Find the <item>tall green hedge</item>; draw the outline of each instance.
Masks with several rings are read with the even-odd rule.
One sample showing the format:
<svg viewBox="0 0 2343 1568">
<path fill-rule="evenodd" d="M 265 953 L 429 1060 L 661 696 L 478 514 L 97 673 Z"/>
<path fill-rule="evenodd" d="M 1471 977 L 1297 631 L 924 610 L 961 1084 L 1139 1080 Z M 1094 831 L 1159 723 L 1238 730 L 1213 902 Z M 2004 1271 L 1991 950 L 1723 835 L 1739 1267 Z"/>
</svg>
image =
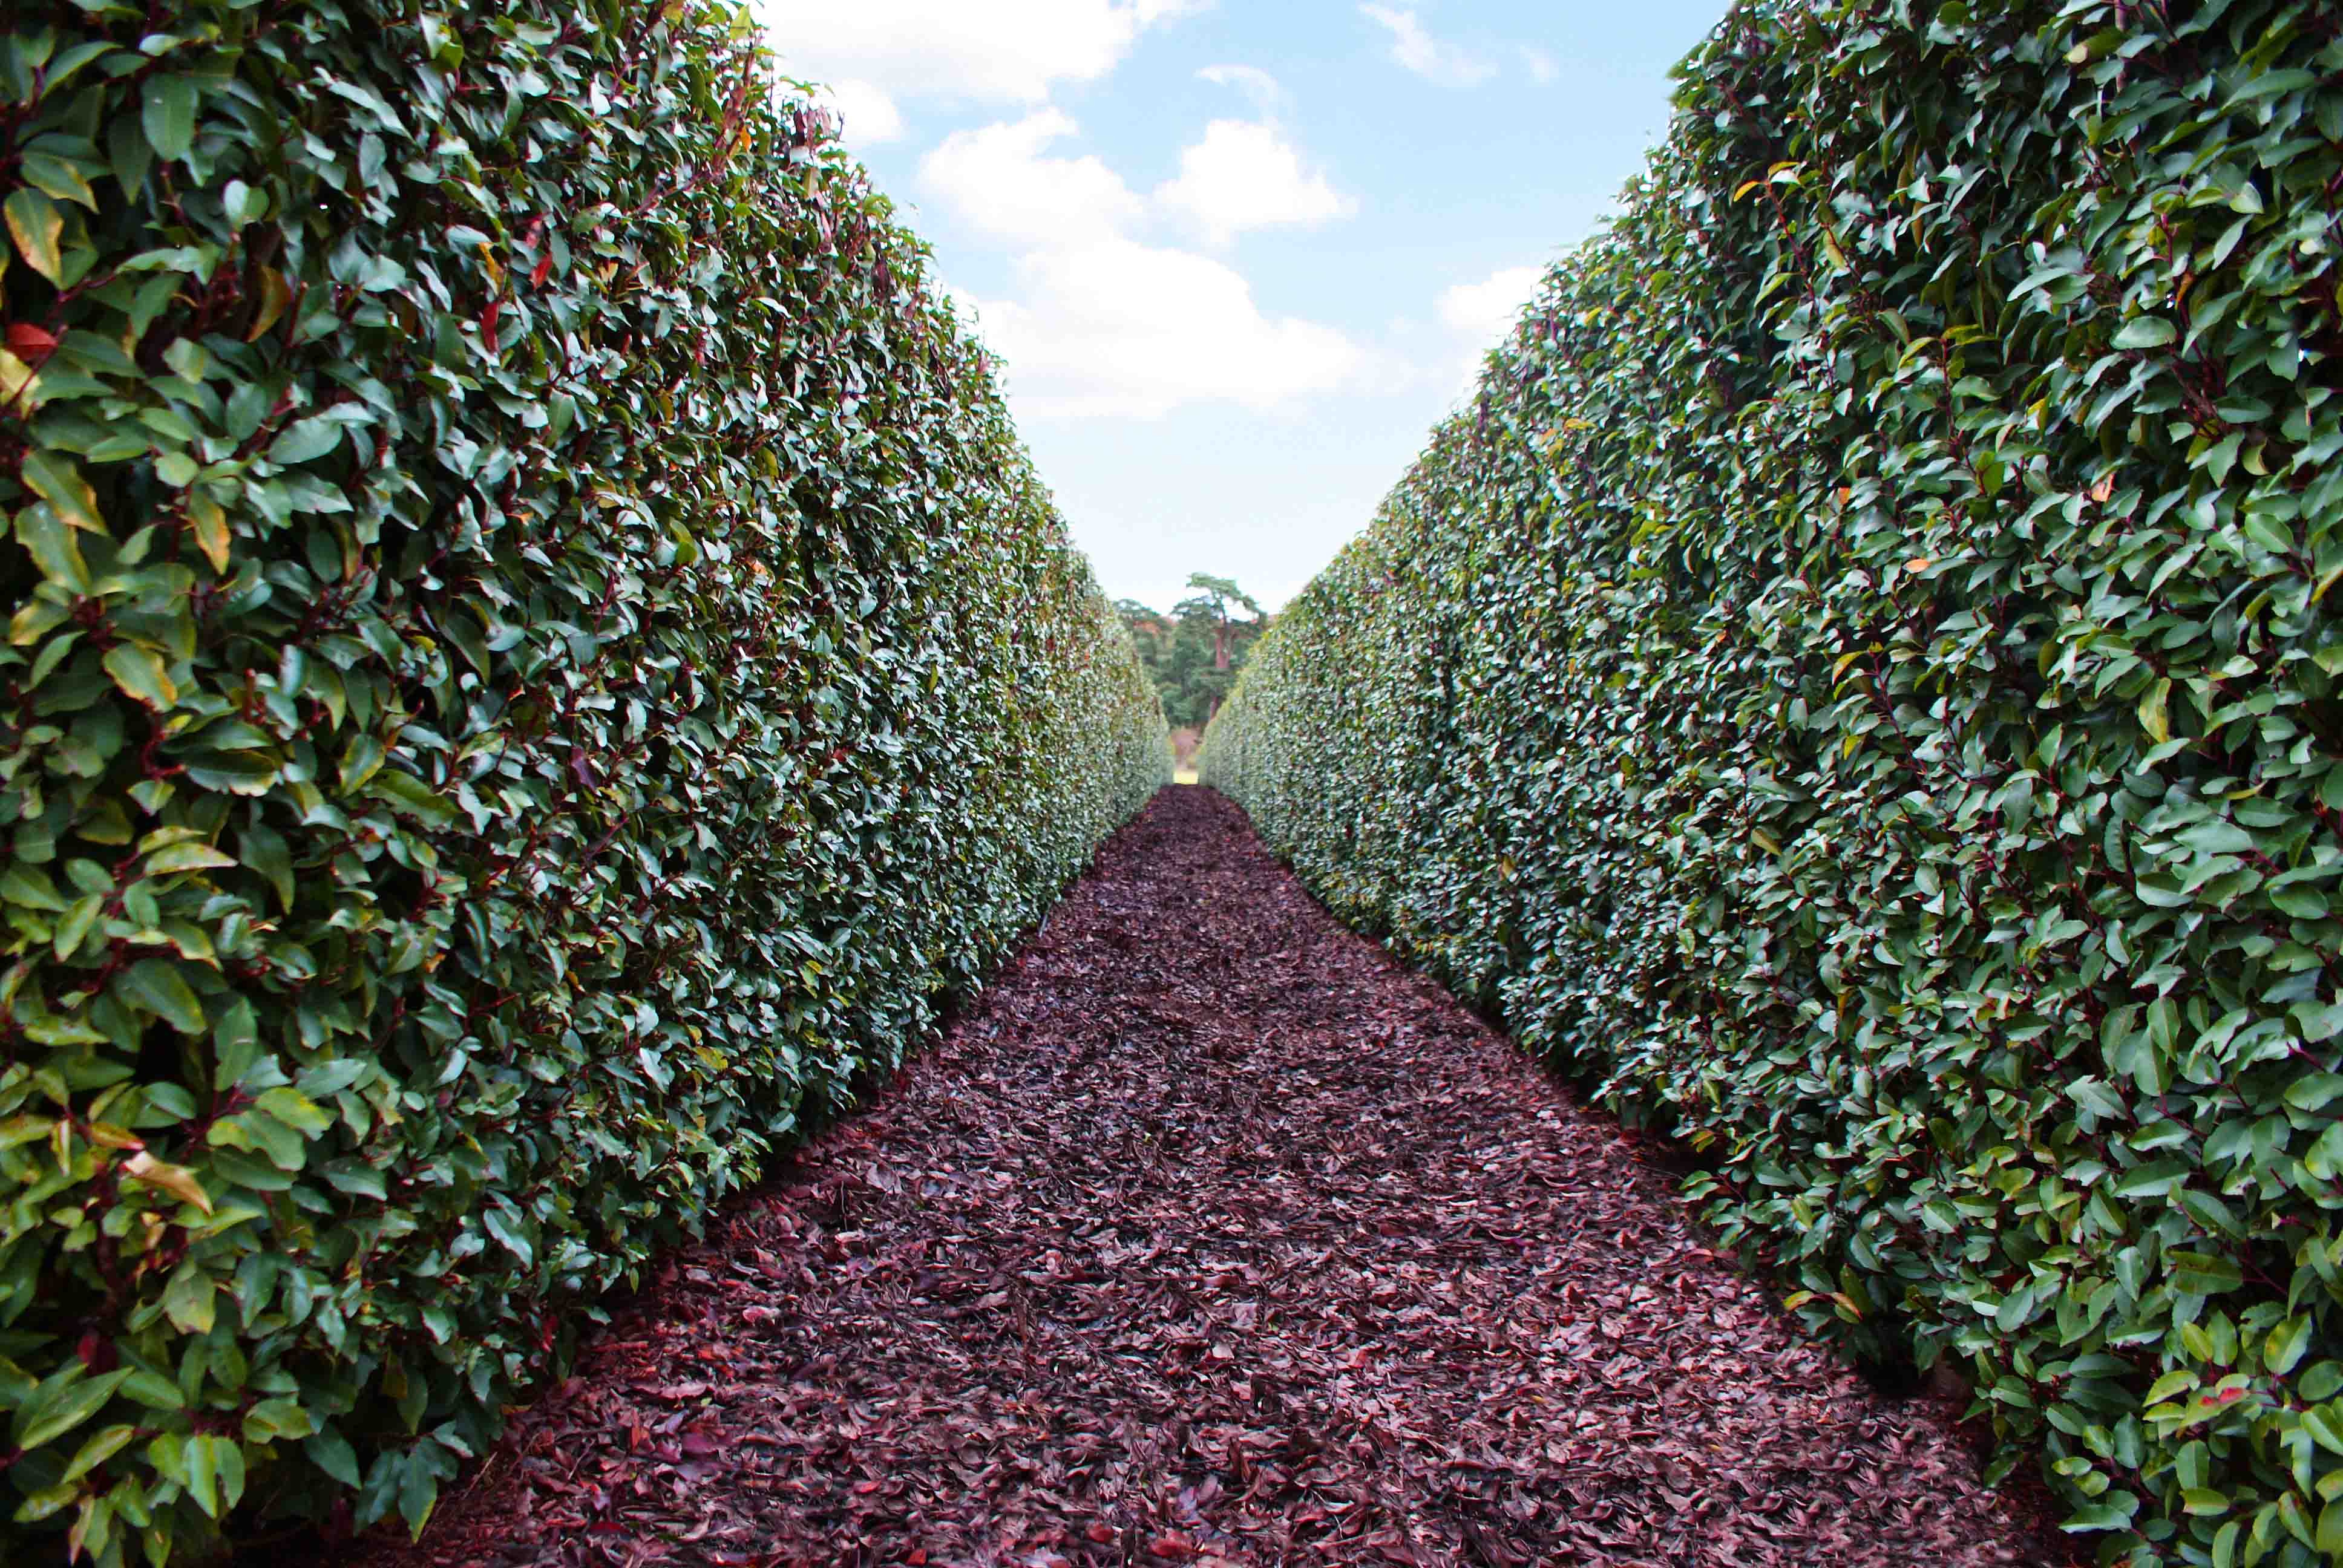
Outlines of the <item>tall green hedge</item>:
<svg viewBox="0 0 2343 1568">
<path fill-rule="evenodd" d="M 779 89 L 745 20 L 700 5 L 522 0 L 427 9 L 399 0 L 186 0 L 170 6 L 27 0 L 0 30 L 0 198 L 8 236 L 0 375 L 0 576 L 13 619 L 1 654 L 0 1304 L 0 1556 L 14 1563 L 199 1557 L 233 1508 L 417 1523 L 517 1392 L 565 1354 L 592 1301 L 750 1181 L 797 1124 L 888 1066 L 1169 773 L 1160 706 L 1016 443 L 984 357 L 926 282 L 923 256 L 804 102 Z"/>
<path fill-rule="evenodd" d="M 1780 1273 L 1800 1314 L 1872 1353 L 1957 1362 L 2015 1454 L 2036 1451 L 2107 1561 L 2297 1564 L 2343 1559 L 2343 628 L 2328 600 L 2343 570 L 2342 11 L 2305 0 L 1759 3 L 1739 6 L 1684 65 L 1674 128 L 1608 230 L 1567 257 L 1365 535 L 1287 610 L 1206 739 L 1204 768 L 1331 902 L 1500 1013 L 1524 1045 L 1596 1076 L 1613 1105 L 1674 1128 L 1715 1161 L 1691 1184 L 1723 1232 Z"/>
</svg>

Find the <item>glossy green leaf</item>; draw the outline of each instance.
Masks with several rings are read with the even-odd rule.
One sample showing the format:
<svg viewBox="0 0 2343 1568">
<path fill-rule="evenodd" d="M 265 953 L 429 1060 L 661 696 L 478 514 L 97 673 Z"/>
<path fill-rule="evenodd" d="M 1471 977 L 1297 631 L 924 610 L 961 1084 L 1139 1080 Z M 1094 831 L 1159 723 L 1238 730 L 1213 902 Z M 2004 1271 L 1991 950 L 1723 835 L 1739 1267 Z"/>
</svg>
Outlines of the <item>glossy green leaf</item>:
<svg viewBox="0 0 2343 1568">
<path fill-rule="evenodd" d="M 103 660 L 104 667 L 123 693 L 156 710 L 166 709 L 176 703 L 177 693 L 162 658 L 149 649 L 124 642 L 106 651 Z"/>
<path fill-rule="evenodd" d="M 33 450 L 24 456 L 18 472 L 25 486 L 48 501 L 57 517 L 70 526 L 102 534 L 106 532 L 93 489 L 71 458 L 54 452 Z"/>
<path fill-rule="evenodd" d="M 35 272 L 54 284 L 63 285 L 62 241 L 65 217 L 54 200 L 45 194 L 30 187 L 21 187 L 7 196 L 0 210 L 18 256 Z"/>
<path fill-rule="evenodd" d="M 125 1000 L 158 1017 L 185 1034 L 196 1034 L 204 1029 L 204 1014 L 196 997 L 178 971 L 176 965 L 167 960 L 149 959 L 132 965 L 114 984 Z"/>
<path fill-rule="evenodd" d="M 198 85 L 192 77 L 163 72 L 147 79 L 141 111 L 141 124 L 146 142 L 156 155 L 167 162 L 184 158 L 193 148 L 199 97 Z"/>
<path fill-rule="evenodd" d="M 55 1441 L 83 1424 L 101 1410 L 128 1373 L 123 1371 L 85 1376 L 77 1363 L 39 1385 L 18 1401 L 9 1427 L 15 1447 L 26 1452 Z"/>
<path fill-rule="evenodd" d="M 45 578 L 75 595 L 86 595 L 94 586 L 85 562 L 70 529 L 50 507 L 45 504 L 26 507 L 15 516 L 15 536 Z"/>
</svg>

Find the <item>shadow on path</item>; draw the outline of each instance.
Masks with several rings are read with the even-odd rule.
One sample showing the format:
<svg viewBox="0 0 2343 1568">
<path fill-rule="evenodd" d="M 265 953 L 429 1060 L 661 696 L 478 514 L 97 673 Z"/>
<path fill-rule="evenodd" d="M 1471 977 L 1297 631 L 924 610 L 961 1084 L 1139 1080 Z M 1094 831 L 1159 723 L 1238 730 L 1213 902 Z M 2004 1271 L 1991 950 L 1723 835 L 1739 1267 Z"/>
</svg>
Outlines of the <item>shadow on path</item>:
<svg viewBox="0 0 2343 1568">
<path fill-rule="evenodd" d="M 1662 1177 L 1463 1009 L 1327 917 L 1215 793 L 1172 789 L 1121 833 L 970 1013 L 872 1107 L 818 1138 L 768 1194 L 734 1211 L 710 1247 L 679 1257 L 537 1407 L 417 1548 L 377 1551 L 372 1568 L 575 1565 L 1320 1563 L 1956 1565 L 2037 1563 L 2030 1526 L 1979 1484 L 1970 1456 L 1921 1404 L 1890 1402 L 1774 1312 L 1765 1291 L 1699 1237 Z"/>
</svg>

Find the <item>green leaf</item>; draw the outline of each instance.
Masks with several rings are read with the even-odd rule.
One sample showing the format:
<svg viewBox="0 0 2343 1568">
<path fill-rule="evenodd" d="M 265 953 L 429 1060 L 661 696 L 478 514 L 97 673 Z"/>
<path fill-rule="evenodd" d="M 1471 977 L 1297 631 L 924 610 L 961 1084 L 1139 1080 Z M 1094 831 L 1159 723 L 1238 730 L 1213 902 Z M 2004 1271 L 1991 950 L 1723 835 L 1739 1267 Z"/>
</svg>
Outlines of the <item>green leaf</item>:
<svg viewBox="0 0 2343 1568">
<path fill-rule="evenodd" d="M 63 286 L 63 266 L 61 247 L 65 215 L 47 195 L 29 187 L 21 187 L 10 195 L 0 208 L 16 248 L 29 266 L 53 285 Z"/>
<path fill-rule="evenodd" d="M 356 1488 L 361 1484 L 361 1474 L 354 1448 L 347 1440 L 333 1430 L 327 1428 L 303 1443 L 303 1452 L 325 1473 L 346 1486 Z"/>
<path fill-rule="evenodd" d="M 243 1431 L 246 1441 L 269 1442 L 304 1439 L 315 1434 L 317 1429 L 311 1414 L 296 1396 L 282 1396 L 258 1402 L 244 1413 Z"/>
<path fill-rule="evenodd" d="M 61 962 L 70 959 L 77 950 L 95 925 L 103 909 L 105 899 L 103 895 L 93 893 L 75 901 L 56 924 L 52 941 L 52 956 Z"/>
<path fill-rule="evenodd" d="M 2152 684 L 2138 704 L 2137 713 L 2141 725 L 2157 742 L 2170 740 L 2167 706 L 2172 682 L 2167 678 L 2159 678 Z"/>
<path fill-rule="evenodd" d="M 2111 1086 L 2097 1077 L 2087 1077 L 2077 1081 L 2067 1088 L 2068 1096 L 2084 1108 L 2104 1117 L 2120 1117 L 2126 1114 L 2127 1108 L 2121 1095 Z"/>
<path fill-rule="evenodd" d="M 31 1493 L 12 1514 L 13 1522 L 29 1523 L 49 1518 L 73 1503 L 81 1495 L 82 1488 L 71 1483 L 63 1483 L 57 1485 Z"/>
<path fill-rule="evenodd" d="M 429 823 L 444 824 L 453 821 L 458 814 L 454 807 L 423 782 L 408 774 L 393 769 L 383 769 L 369 779 L 369 789 L 377 796 L 384 797 Z"/>
<path fill-rule="evenodd" d="M 216 1452 L 209 1437 L 190 1434 L 180 1439 L 181 1470 L 186 1493 L 207 1517 L 217 1519 L 220 1512 L 217 1487 Z"/>
<path fill-rule="evenodd" d="M 26 451 L 22 460 L 20 475 L 26 486 L 51 504 L 58 518 L 70 526 L 104 535 L 108 532 L 101 517 L 94 490 L 73 462 L 55 453 L 35 448 Z"/>
<path fill-rule="evenodd" d="M 203 788 L 245 796 L 267 795 L 280 776 L 282 764 L 261 752 L 244 751 L 223 754 L 209 754 L 188 758 L 184 764 L 188 780 Z"/>
<path fill-rule="evenodd" d="M 166 1021 L 184 1034 L 194 1035 L 203 1031 L 206 1020 L 196 998 L 172 960 L 149 959 L 133 965 L 113 982 L 115 990 L 127 1001 Z"/>
<path fill-rule="evenodd" d="M 227 568 L 232 542 L 232 537 L 225 509 L 215 501 L 200 494 L 188 497 L 187 512 L 190 528 L 198 546 L 216 571 L 225 573 Z"/>
<path fill-rule="evenodd" d="M 2301 1360 L 2311 1342 L 2313 1328 L 2311 1320 L 2308 1316 L 2295 1315 L 2282 1322 L 2270 1334 L 2263 1348 L 2264 1363 L 2272 1374 L 2282 1377 L 2289 1373 Z"/>
<path fill-rule="evenodd" d="M 68 1465 L 62 1478 L 66 1483 L 76 1481 L 98 1464 L 118 1452 L 138 1435 L 139 1428 L 133 1424 L 118 1423 L 99 1429 L 85 1442 Z"/>
<path fill-rule="evenodd" d="M 144 868 L 148 876 L 161 876 L 193 870 L 231 868 L 238 864 L 235 858 L 223 853 L 210 845 L 198 841 L 174 844 L 148 856 Z"/>
<path fill-rule="evenodd" d="M 255 1111 L 242 1113 L 216 1121 L 206 1137 L 215 1148 L 242 1149 L 259 1153 L 278 1171 L 297 1172 L 307 1168 L 308 1153 L 303 1135 L 274 1117 Z"/>
<path fill-rule="evenodd" d="M 213 1088 L 223 1092 L 240 1083 L 260 1057 L 254 1007 L 247 998 L 239 997 L 221 1010 L 213 1030 L 215 1067 Z"/>
<path fill-rule="evenodd" d="M 406 1458 L 399 1495 L 399 1508 L 402 1518 L 409 1528 L 411 1538 L 418 1540 L 434 1510 L 437 1493 L 437 1483 L 418 1454 L 411 1452 Z"/>
<path fill-rule="evenodd" d="M 181 1263 L 173 1273 L 164 1293 L 163 1303 L 167 1316 L 183 1332 L 194 1334 L 209 1333 L 214 1323 L 216 1282 L 192 1259 Z"/>
<path fill-rule="evenodd" d="M 88 1377 L 80 1362 L 73 1360 L 60 1372 L 22 1398 L 12 1417 L 11 1431 L 14 1444 L 24 1452 L 40 1448 L 84 1423 L 101 1410 L 127 1375 L 126 1369 Z"/>
<path fill-rule="evenodd" d="M 2165 346 L 2176 341 L 2178 333 L 2173 324 L 2160 317 L 2143 316 L 2128 320 L 2116 336 L 2112 346 L 2117 349 L 2142 349 Z"/>
<path fill-rule="evenodd" d="M 2210 1295 L 2236 1290 L 2243 1283 L 2243 1276 L 2237 1263 L 2228 1258 L 2214 1254 L 2175 1250 L 2166 1254 L 2172 1270 L 2172 1282 L 2177 1289 L 2202 1295 Z"/>
<path fill-rule="evenodd" d="M 2316 888 L 2297 884 L 2268 889 L 2268 896 L 2272 904 L 2285 914 L 2300 920 L 2318 920 L 2325 918 L 2330 910 L 2325 894 Z"/>
<path fill-rule="evenodd" d="M 288 466 L 304 464 L 332 452 L 342 440 L 347 427 L 341 420 L 328 416 L 318 416 L 298 421 L 279 434 L 272 442 L 266 453 L 269 462 Z"/>
<path fill-rule="evenodd" d="M 161 658 L 147 649 L 127 642 L 117 644 L 104 655 L 103 665 L 118 688 L 126 695 L 158 712 L 173 707 L 178 695 Z"/>
<path fill-rule="evenodd" d="M 2314 1043 L 2326 1040 L 2343 1031 L 2343 1004 L 2323 1003 L 2307 1000 L 2294 1004 L 2288 1010 L 2289 1017 L 2295 1021 L 2306 1040 Z"/>
<path fill-rule="evenodd" d="M 295 889 L 290 852 L 284 837 L 260 823 L 245 827 L 237 842 L 243 863 L 264 877 L 277 894 L 280 910 L 290 912 L 295 901 Z"/>
<path fill-rule="evenodd" d="M 2137 1512 L 2138 1499 L 2128 1491 L 2111 1490 L 2097 1500 L 2078 1509 L 2061 1523 L 2061 1529 L 2071 1533 L 2127 1529 Z"/>
<path fill-rule="evenodd" d="M 519 1220 L 498 1204 L 491 1203 L 483 1209 L 482 1217 L 485 1226 L 491 1235 L 527 1267 L 533 1263 L 534 1252 L 524 1226 Z"/>
<path fill-rule="evenodd" d="M 48 504 L 35 504 L 18 512 L 15 520 L 15 535 L 45 578 L 63 587 L 77 597 L 89 595 L 93 586 L 86 566 L 70 530 Z"/>
<path fill-rule="evenodd" d="M 2339 1094 L 2343 1094 L 2343 1075 L 2322 1071 L 2308 1073 L 2288 1086 L 2283 1096 L 2286 1104 L 2311 1113 L 2321 1110 Z"/>
<path fill-rule="evenodd" d="M 378 1201 L 387 1200 L 387 1187 L 382 1173 L 373 1168 L 354 1161 L 337 1161 L 327 1166 L 325 1173 L 328 1182 L 338 1191 Z"/>
<path fill-rule="evenodd" d="M 2198 1386 L 2199 1379 L 2196 1372 L 2184 1369 L 2176 1369 L 2167 1372 L 2158 1377 L 2143 1396 L 2143 1402 L 2150 1405 L 2163 1402 L 2175 1395 Z"/>
<path fill-rule="evenodd" d="M 158 75 L 148 78 L 146 85 L 141 124 L 147 142 L 156 155 L 167 162 L 185 158 L 194 146 L 199 88 L 192 77 L 176 75 Z"/>
<path fill-rule="evenodd" d="M 141 1369 L 132 1371 L 122 1384 L 121 1392 L 151 1410 L 168 1412 L 186 1409 L 187 1402 L 185 1395 L 173 1382 L 156 1373 Z"/>
<path fill-rule="evenodd" d="M 278 1087 L 263 1091 L 256 1099 L 256 1107 L 279 1121 L 310 1137 L 319 1136 L 334 1124 L 335 1117 L 294 1087 Z"/>
<path fill-rule="evenodd" d="M 25 181 L 58 201 L 70 201 L 95 212 L 98 208 L 95 194 L 80 166 L 65 159 L 39 152 L 25 152 L 19 162 L 20 172 Z"/>
<path fill-rule="evenodd" d="M 232 226 L 241 228 L 266 216 L 268 204 L 266 193 L 241 180 L 230 180 L 222 197 L 225 215 Z"/>
<path fill-rule="evenodd" d="M 68 907 L 46 872 L 35 866 L 21 862 L 10 863 L 0 873 L 0 900 L 25 908 L 63 914 Z"/>
</svg>

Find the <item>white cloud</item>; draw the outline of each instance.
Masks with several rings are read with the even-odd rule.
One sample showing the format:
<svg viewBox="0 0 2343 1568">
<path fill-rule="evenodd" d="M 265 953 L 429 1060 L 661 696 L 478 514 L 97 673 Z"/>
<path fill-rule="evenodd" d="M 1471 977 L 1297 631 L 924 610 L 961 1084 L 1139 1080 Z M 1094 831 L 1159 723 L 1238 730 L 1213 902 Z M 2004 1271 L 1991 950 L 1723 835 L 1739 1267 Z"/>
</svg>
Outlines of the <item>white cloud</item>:
<svg viewBox="0 0 2343 1568">
<path fill-rule="evenodd" d="M 1437 313 L 1443 323 L 1484 347 L 1492 347 L 1512 326 L 1536 292 L 1547 269 L 1535 265 L 1502 268 L 1480 282 L 1454 286 L 1443 292 L 1437 302 Z"/>
<path fill-rule="evenodd" d="M 1517 51 L 1535 83 L 1543 85 L 1554 81 L 1559 76 L 1559 66 L 1552 55 L 1544 50 L 1534 46 L 1523 45 Z"/>
<path fill-rule="evenodd" d="M 1537 291 L 1548 269 L 1535 265 L 1502 268 L 1479 282 L 1457 285 L 1442 293 L 1435 307 L 1440 320 L 1455 333 L 1463 347 L 1462 358 L 1454 369 L 1460 393 L 1469 393 L 1477 381 L 1483 357 L 1507 335 Z"/>
<path fill-rule="evenodd" d="M 1320 174 L 1305 166 L 1300 155 L 1273 123 L 1222 119 L 1210 122 L 1202 139 L 1183 151 L 1178 176 L 1158 187 L 1153 196 L 1160 206 L 1186 218 L 1214 246 L 1225 246 L 1244 230 L 1285 224 L 1311 226 L 1355 212 L 1356 200 L 1335 190 Z"/>
<path fill-rule="evenodd" d="M 997 236 L 1036 246 L 1054 246 L 1120 233 L 1143 215 L 1143 202 L 1097 156 L 1061 157 L 1043 156 L 1045 147 L 1077 132 L 1075 123 L 1061 111 L 1048 107 L 1018 121 L 954 133 L 924 158 L 920 170 L 921 182 L 965 222 Z"/>
<path fill-rule="evenodd" d="M 842 124 L 846 141 L 853 146 L 875 146 L 900 138 L 905 129 L 900 111 L 889 95 L 866 81 L 849 79 L 820 85 L 814 94 L 817 102 L 834 113 Z"/>
<path fill-rule="evenodd" d="M 1422 25 L 1413 8 L 1363 4 L 1362 13 L 1385 28 L 1392 35 L 1392 58 L 1403 68 L 1448 86 L 1471 86 L 1494 75 L 1495 66 L 1483 59 L 1434 39 Z"/>
<path fill-rule="evenodd" d="M 952 134 L 921 162 L 919 182 L 933 201 L 1015 251 L 1013 288 L 1002 298 L 950 295 L 1002 363 L 1004 381 L 1020 417 L 1156 417 L 1185 405 L 1221 402 L 1262 412 L 1282 410 L 1362 373 L 1367 355 L 1342 333 L 1309 320 L 1264 313 L 1242 274 L 1209 256 L 1145 241 L 1148 224 L 1177 214 L 1220 238 L 1269 222 L 1316 221 L 1348 207 L 1348 201 L 1306 167 L 1272 125 L 1215 121 L 1151 202 L 1134 193 L 1101 158 L 1058 150 L 1078 129 L 1062 111 L 1046 106 L 1019 119 Z"/>
<path fill-rule="evenodd" d="M 1208 0 L 753 0 L 787 72 L 817 79 L 851 79 L 878 84 L 895 97 L 963 101 L 1041 103 L 1056 83 L 1094 81 L 1114 68 L 1145 29 L 1209 5 Z"/>
<path fill-rule="evenodd" d="M 1226 401 L 1260 412 L 1273 412 L 1354 377 L 1366 364 L 1363 352 L 1340 332 L 1315 323 L 1263 314 L 1242 275 L 1213 258 L 1117 237 L 1033 253 L 1018 263 L 1023 301 L 978 301 L 976 326 L 1003 362 L 1008 388 L 1020 413 L 1030 417 L 1157 417 L 1184 404 Z"/>
<path fill-rule="evenodd" d="M 1233 87 L 1245 95 L 1260 114 L 1268 115 L 1274 112 L 1282 101 L 1282 88 L 1273 75 L 1257 67 L 1242 65 L 1224 64 L 1204 67 L 1197 73 L 1199 78 L 1215 85 Z"/>
</svg>

